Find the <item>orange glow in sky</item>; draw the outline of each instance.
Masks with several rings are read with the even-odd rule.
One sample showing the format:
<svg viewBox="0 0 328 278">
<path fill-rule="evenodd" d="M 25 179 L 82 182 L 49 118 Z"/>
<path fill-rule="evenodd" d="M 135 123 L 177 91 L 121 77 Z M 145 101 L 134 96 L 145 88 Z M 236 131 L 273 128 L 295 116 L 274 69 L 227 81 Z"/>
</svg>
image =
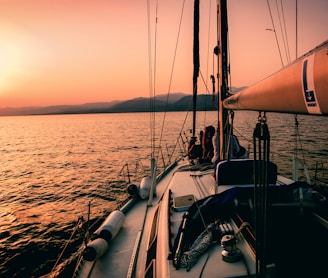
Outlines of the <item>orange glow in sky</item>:
<svg viewBox="0 0 328 278">
<path fill-rule="evenodd" d="M 149 69 L 148 36 L 147 1 L 125 0 L 126 1 L 110 0 L 1 0 L 0 5 L 0 107 L 41 106 L 63 104 L 79 104 L 91 102 L 119 100 L 149 96 Z M 266 0 L 228 0 L 232 86 L 236 87 L 249 85 L 273 73 L 282 67 L 275 38 L 275 32 L 265 30 L 273 28 Z M 185 0 L 179 40 L 173 73 L 172 69 L 183 0 L 163 0 L 158 3 L 156 38 L 156 75 L 154 83 L 156 93 L 178 92 L 192 93 L 192 18 L 193 0 Z M 298 55 L 302 55 L 328 38 L 328 0 L 298 0 Z M 216 43 L 216 0 L 201 1 L 201 71 L 205 81 L 209 81 L 209 75 L 213 74 L 213 58 L 212 51 Z M 295 59 L 295 1 L 289 0 L 284 3 L 285 20 L 291 59 Z M 156 1 L 150 1 L 150 23 L 152 50 L 155 51 L 155 42 Z M 280 36 L 280 29 L 277 14 L 276 1 L 270 0 L 270 6 L 275 19 L 276 34 Z M 199 85 L 199 93 L 205 93 L 205 86 Z M 287 63 L 283 44 L 281 44 L 284 62 Z"/>
</svg>

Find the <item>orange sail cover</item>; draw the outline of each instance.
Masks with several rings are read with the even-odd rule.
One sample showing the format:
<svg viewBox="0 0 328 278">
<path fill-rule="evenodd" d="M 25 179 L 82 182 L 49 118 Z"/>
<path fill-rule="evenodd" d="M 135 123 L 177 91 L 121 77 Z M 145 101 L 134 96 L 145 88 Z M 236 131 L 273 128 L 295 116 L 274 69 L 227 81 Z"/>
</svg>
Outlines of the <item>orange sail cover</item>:
<svg viewBox="0 0 328 278">
<path fill-rule="evenodd" d="M 304 114 L 328 115 L 328 41 L 325 42 L 292 63 L 278 72 L 259 82 L 231 96 L 224 100 L 223 105 L 225 108 L 235 110 L 247 110 Z"/>
</svg>

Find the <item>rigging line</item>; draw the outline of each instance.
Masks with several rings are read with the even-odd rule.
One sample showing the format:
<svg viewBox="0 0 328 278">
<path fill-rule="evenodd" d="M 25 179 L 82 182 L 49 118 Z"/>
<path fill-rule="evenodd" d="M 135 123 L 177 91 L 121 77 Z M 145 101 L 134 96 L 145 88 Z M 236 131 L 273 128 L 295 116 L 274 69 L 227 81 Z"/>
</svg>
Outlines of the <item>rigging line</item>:
<svg viewBox="0 0 328 278">
<path fill-rule="evenodd" d="M 189 102 L 189 103 L 188 107 L 187 112 L 182 125 L 179 133 L 178 134 L 176 141 L 171 153 L 169 154 L 168 152 L 168 156 L 171 161 L 171 157 L 172 158 L 175 151 L 176 150 L 179 143 L 179 139 L 180 139 L 183 133 L 183 129 L 184 129 L 188 118 L 189 112 L 192 106 L 192 97 Z"/>
<path fill-rule="evenodd" d="M 63 249 L 62 250 L 59 256 L 58 256 L 56 261 L 50 273 L 51 274 L 53 273 L 55 269 L 58 265 L 60 260 L 62 259 L 63 255 L 72 239 L 79 227 L 79 225 L 82 220 L 83 219 L 79 218 L 71 234 L 69 239 L 66 242 Z"/>
<path fill-rule="evenodd" d="M 212 11 L 211 7 L 212 1 L 210 1 L 209 6 L 208 24 L 208 31 L 207 48 L 207 53 L 206 70 L 207 68 L 206 77 L 206 83 L 207 85 L 208 75 L 209 62 L 210 54 L 209 56 L 210 50 L 210 42 L 211 26 L 211 9 Z"/>
<path fill-rule="evenodd" d="M 203 125 L 206 126 L 206 118 L 207 112 L 206 114 L 207 110 L 207 100 L 206 96 L 209 94 L 209 90 L 207 84 L 207 82 L 206 82 L 202 73 L 200 69 L 199 68 L 199 73 L 204 84 L 206 93 L 205 96 L 205 102 L 204 106 L 205 112 Z"/>
<path fill-rule="evenodd" d="M 154 97 L 155 91 L 154 87 L 156 72 L 156 52 L 157 30 L 157 20 L 158 0 L 156 3 L 156 13 L 155 26 L 154 59 L 154 68 L 153 70 L 152 63 L 152 52 L 151 43 L 152 39 L 151 37 L 150 6 L 150 1 L 148 0 L 147 3 L 147 8 L 148 30 L 148 51 L 149 73 L 149 83 L 150 105 L 150 121 L 151 143 L 151 155 L 153 158 L 155 146 L 155 126 L 154 128 L 155 120 L 155 115 L 154 111 L 155 107 L 154 102 Z"/>
<path fill-rule="evenodd" d="M 301 136 L 299 130 L 299 123 L 297 119 L 297 115 L 295 115 L 295 131 L 296 143 L 295 149 L 296 155 L 297 157 L 297 150 L 298 152 L 297 146 L 297 142 L 299 142 L 300 146 L 300 151 L 302 156 L 302 160 L 303 168 L 307 166 L 306 160 L 305 159 L 305 155 L 303 147 L 302 142 Z"/>
<path fill-rule="evenodd" d="M 206 81 L 205 83 L 206 89 L 207 92 L 208 90 L 207 86 L 208 80 L 209 73 L 208 75 L 209 69 L 209 62 L 210 54 L 209 56 L 210 50 L 210 43 L 211 25 L 211 11 L 212 1 L 210 1 L 209 4 L 208 25 L 208 29 L 207 46 L 207 51 L 206 68 Z M 205 113 L 204 122 L 205 123 L 206 121 L 206 115 Z"/>
<path fill-rule="evenodd" d="M 156 145 L 155 138 L 155 97 L 156 91 L 155 87 L 156 81 L 156 73 L 157 65 L 156 67 L 157 61 L 157 39 L 158 15 L 158 1 L 156 1 L 156 16 L 155 25 L 156 23 L 155 31 L 154 50 L 154 74 L 153 81 L 154 79 L 153 94 L 153 106 L 152 121 L 153 125 L 152 132 L 152 158 L 154 158 L 155 154 Z"/>
<path fill-rule="evenodd" d="M 296 0 L 295 3 L 295 13 L 296 11 L 295 18 L 295 48 L 296 46 L 295 50 L 296 60 L 298 57 L 298 1 Z M 298 139 L 298 120 L 297 113 L 294 118 L 295 122 L 295 147 L 294 154 L 297 160 Z M 303 159 L 303 168 L 305 164 L 304 152 L 302 150 Z M 294 170 L 296 174 L 296 171 L 295 167 L 294 165 Z M 299 139 L 301 145 L 301 141 L 299 137 Z M 296 178 L 298 177 L 293 177 Z M 302 145 L 301 148 L 302 149 Z"/>
<path fill-rule="evenodd" d="M 229 158 L 229 152 L 231 145 L 231 139 L 233 128 L 233 116 L 231 119 L 231 124 L 229 124 L 229 116 L 228 118 L 227 116 L 226 121 L 224 124 L 224 130 L 227 130 L 227 134 L 224 135 L 227 136 L 226 144 L 225 148 L 225 157 Z"/>
<path fill-rule="evenodd" d="M 277 13 L 280 29 L 281 35 L 282 36 L 282 40 L 285 52 L 287 63 L 288 64 L 290 64 L 290 58 L 288 54 L 288 51 L 286 47 L 286 43 L 285 39 L 286 33 L 286 29 L 283 29 L 283 26 L 281 20 L 280 12 L 278 2 L 278 0 L 275 1 L 276 5 Z"/>
<path fill-rule="evenodd" d="M 296 1 L 295 5 L 296 4 L 295 8 L 296 12 L 295 18 L 296 22 L 295 27 L 296 38 L 295 41 L 296 39 L 295 45 L 296 43 L 296 50 L 295 48 L 296 56 L 296 60 L 298 57 L 298 0 L 296 0 Z"/>
<path fill-rule="evenodd" d="M 235 133 L 239 136 L 236 137 L 240 138 L 244 138 L 242 139 L 248 142 L 248 143 L 252 143 L 252 140 L 247 137 L 241 133 L 238 129 L 234 127 L 233 129 L 234 133 Z"/>
<path fill-rule="evenodd" d="M 208 87 L 207 82 L 206 82 L 204 77 L 200 69 L 199 71 L 200 75 L 204 85 L 205 86 L 205 90 L 207 95 L 211 95 L 210 91 Z"/>
<path fill-rule="evenodd" d="M 172 65 L 170 78 L 169 82 L 169 86 L 167 96 L 163 119 L 162 124 L 161 130 L 159 138 L 159 144 L 160 146 L 162 141 L 164 130 L 164 125 L 166 118 L 167 109 L 168 105 L 169 95 L 171 88 L 172 81 L 175 64 L 179 39 L 180 37 L 181 29 L 183 14 L 184 12 L 185 0 L 183 0 L 183 1 L 181 9 L 180 19 L 178 31 L 175 48 L 173 57 L 173 61 Z"/>
<path fill-rule="evenodd" d="M 267 4 L 271 20 L 273 29 L 273 31 L 275 35 L 276 42 L 279 54 L 282 66 L 284 66 L 284 65 L 281 52 L 277 36 L 275 27 L 273 18 L 269 2 L 269 0 L 267 0 Z"/>
<path fill-rule="evenodd" d="M 219 12 L 220 8 L 220 4 L 218 0 L 217 0 L 216 5 L 216 9 L 217 13 L 216 18 L 216 45 L 213 52 L 213 77 L 214 75 L 215 68 L 214 63 L 217 67 L 216 71 L 217 87 L 217 97 L 218 97 L 217 101 L 217 105 L 218 109 L 217 110 L 217 120 L 218 118 L 217 126 L 217 130 L 221 133 L 223 133 L 220 122 L 222 106 L 221 105 L 222 102 L 220 101 L 221 93 L 221 88 L 220 67 L 220 61 L 221 43 L 220 41 L 221 37 L 220 18 L 220 14 Z M 220 144 L 222 144 L 223 143 L 219 140 Z"/>
<path fill-rule="evenodd" d="M 230 62 L 231 58 L 230 53 L 230 45 L 229 34 L 227 37 L 227 49 L 228 55 L 227 62 L 228 70 L 227 68 L 228 74 L 229 79 L 227 80 L 228 84 L 227 83 L 228 87 L 228 92 L 227 92 L 230 96 L 232 93 L 232 75 L 230 69 Z"/>
<path fill-rule="evenodd" d="M 204 84 L 206 90 L 206 94 L 204 95 L 211 95 L 211 94 L 208 87 L 203 75 L 201 71 L 202 70 L 199 70 L 200 76 Z M 205 97 L 205 113 L 207 110 L 207 100 Z M 213 101 L 216 109 L 218 108 L 217 103 Z M 206 117 L 205 115 L 204 122 L 204 127 L 206 123 Z"/>
<path fill-rule="evenodd" d="M 152 71 L 153 73 L 152 64 L 152 58 L 151 39 L 151 33 L 150 26 L 151 28 L 150 19 L 150 5 L 149 0 L 147 2 L 147 11 L 148 29 L 148 61 L 149 79 L 149 95 L 150 99 L 152 98 L 153 84 Z M 151 139 L 151 150 L 152 148 L 152 124 L 151 113 L 150 116 L 150 121 Z M 151 102 L 150 104 L 150 109 L 151 107 Z"/>
<path fill-rule="evenodd" d="M 172 158 L 175 151 L 179 142 L 179 137 L 180 139 L 183 130 L 186 124 L 187 119 L 189 114 L 189 111 L 192 105 L 192 98 L 189 103 L 189 107 L 187 111 L 186 115 L 181 128 L 177 138 L 176 141 L 176 142 L 171 153 L 171 154 L 167 155 L 170 157 L 168 158 Z"/>
<path fill-rule="evenodd" d="M 279 2 L 281 2 L 280 7 L 281 5 L 282 14 L 282 18 L 283 22 L 284 30 L 286 45 L 286 54 L 288 58 L 288 62 L 290 65 L 291 61 L 290 50 L 288 40 L 286 24 L 285 17 L 284 9 L 283 5 L 282 0 Z"/>
</svg>

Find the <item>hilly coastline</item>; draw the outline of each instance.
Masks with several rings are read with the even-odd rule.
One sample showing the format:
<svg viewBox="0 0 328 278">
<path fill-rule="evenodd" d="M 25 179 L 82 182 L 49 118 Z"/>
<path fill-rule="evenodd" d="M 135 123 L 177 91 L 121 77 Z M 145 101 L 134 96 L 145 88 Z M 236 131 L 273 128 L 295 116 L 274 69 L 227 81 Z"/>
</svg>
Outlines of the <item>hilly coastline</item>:
<svg viewBox="0 0 328 278">
<path fill-rule="evenodd" d="M 42 106 L 24 107 L 14 108 L 12 107 L 0 108 L 0 116 L 12 116 L 35 115 L 66 114 L 76 114 L 99 113 L 118 113 L 141 112 L 150 112 L 150 98 L 141 97 L 123 101 L 102 102 L 81 104 L 82 105 L 66 105 Z M 155 96 L 154 107 L 155 112 L 172 111 L 188 111 L 192 110 L 192 95 L 189 95 L 181 93 L 175 93 L 168 95 L 160 95 L 156 97 Z M 197 111 L 209 111 L 216 110 L 217 96 L 201 94 L 197 96 Z M 235 89 L 234 92 L 239 91 Z"/>
</svg>

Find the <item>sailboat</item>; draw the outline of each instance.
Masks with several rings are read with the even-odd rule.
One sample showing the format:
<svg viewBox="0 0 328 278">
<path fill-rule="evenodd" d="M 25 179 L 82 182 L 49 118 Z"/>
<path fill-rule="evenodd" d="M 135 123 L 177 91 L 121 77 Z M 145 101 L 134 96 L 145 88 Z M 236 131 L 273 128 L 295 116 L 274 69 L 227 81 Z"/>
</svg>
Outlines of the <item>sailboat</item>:
<svg viewBox="0 0 328 278">
<path fill-rule="evenodd" d="M 127 188 L 132 197 L 126 204 L 111 213 L 97 230 L 93 233 L 89 242 L 85 244 L 81 258 L 76 268 L 74 276 L 79 277 L 321 277 L 328 274 L 325 252 L 328 248 L 328 203 L 325 196 L 306 183 L 280 176 L 276 165 L 270 159 L 270 133 L 265 112 L 328 115 L 328 40 L 270 77 L 233 95 L 229 91 L 229 81 L 227 0 L 219 0 L 220 39 L 215 49 L 219 61 L 218 88 L 218 124 L 216 135 L 213 135 L 213 127 L 204 131 L 201 152 L 185 154 L 161 172 L 157 174 L 156 159 L 151 159 L 151 175 L 143 178 L 139 183 L 131 183 Z M 234 110 L 246 110 L 259 111 L 258 121 L 253 133 L 253 158 L 244 150 L 240 153 L 241 147 L 232 132 Z M 199 69 L 199 56 L 194 52 L 194 108 L 197 102 L 197 81 Z M 198 50 L 198 26 L 199 0 L 195 0 L 194 50 Z M 207 138 L 212 144 L 212 161 L 204 157 Z M 194 131 L 191 145 L 195 145 L 196 136 Z M 234 151 L 234 146 L 240 147 L 238 151 Z"/>
</svg>

